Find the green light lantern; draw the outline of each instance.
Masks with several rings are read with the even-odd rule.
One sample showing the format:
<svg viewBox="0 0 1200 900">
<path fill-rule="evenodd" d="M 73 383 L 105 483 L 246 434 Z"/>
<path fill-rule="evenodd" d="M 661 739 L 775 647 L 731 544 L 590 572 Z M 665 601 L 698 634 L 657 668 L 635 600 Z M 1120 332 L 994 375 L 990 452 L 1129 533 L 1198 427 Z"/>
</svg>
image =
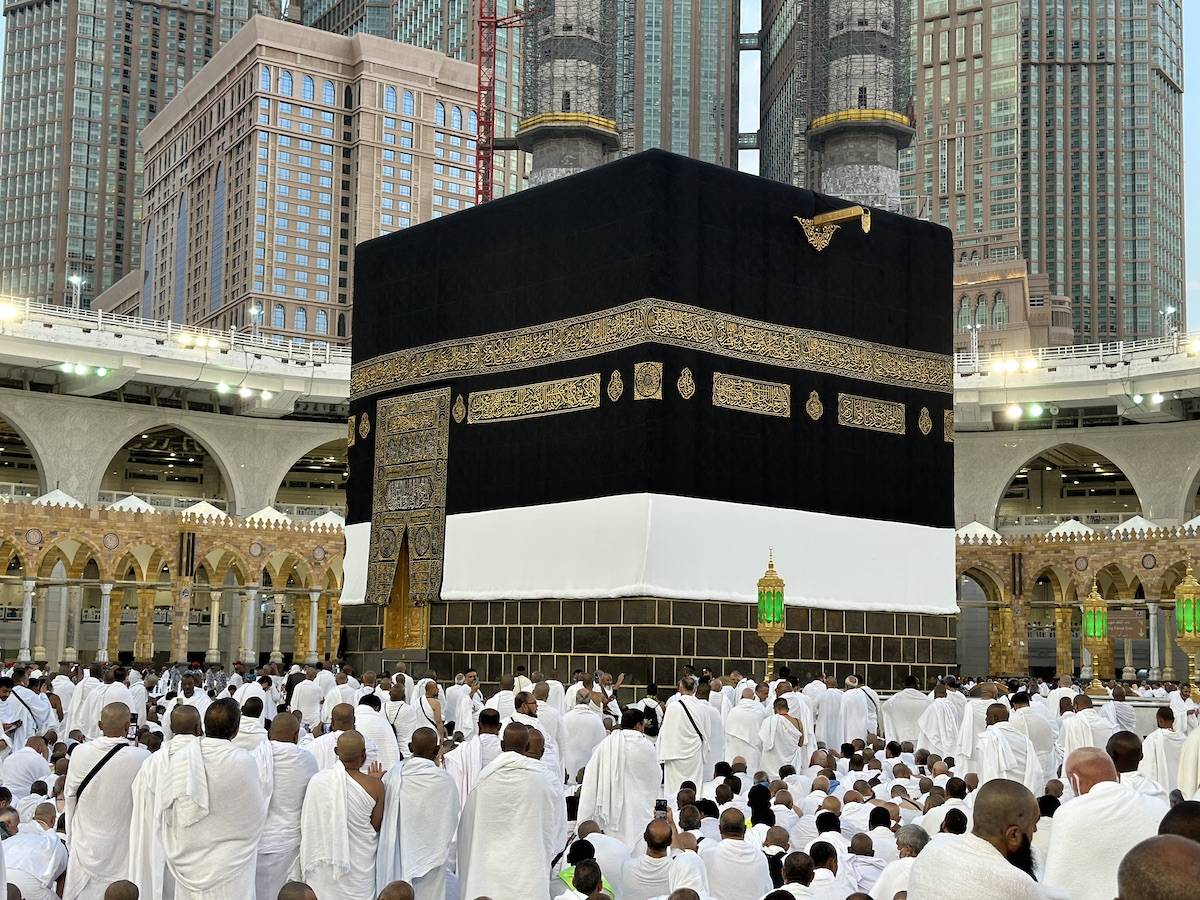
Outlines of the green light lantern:
<svg viewBox="0 0 1200 900">
<path fill-rule="evenodd" d="M 1200 684 L 1200 672 L 1197 668 L 1197 655 L 1200 650 L 1200 584 L 1194 576 L 1191 562 L 1189 558 L 1184 578 L 1175 590 L 1175 607 L 1177 631 L 1177 643 L 1187 653 L 1189 660 L 1189 679 L 1193 685 Z"/>
<path fill-rule="evenodd" d="M 1106 665 L 1111 669 L 1112 658 L 1108 635 L 1108 603 L 1099 593 L 1096 579 L 1094 576 L 1091 590 L 1083 605 L 1083 632 L 1082 637 L 1084 645 L 1092 655 L 1093 680 L 1085 692 L 1090 696 L 1106 696 L 1107 692 L 1100 678 L 1100 673 L 1106 670 Z"/>
<path fill-rule="evenodd" d="M 774 671 L 774 649 L 776 644 L 785 634 L 784 582 L 775 569 L 773 563 L 773 554 L 769 554 L 768 568 L 757 584 L 758 605 L 757 610 L 757 633 L 768 646 L 766 678 L 771 678 Z"/>
</svg>

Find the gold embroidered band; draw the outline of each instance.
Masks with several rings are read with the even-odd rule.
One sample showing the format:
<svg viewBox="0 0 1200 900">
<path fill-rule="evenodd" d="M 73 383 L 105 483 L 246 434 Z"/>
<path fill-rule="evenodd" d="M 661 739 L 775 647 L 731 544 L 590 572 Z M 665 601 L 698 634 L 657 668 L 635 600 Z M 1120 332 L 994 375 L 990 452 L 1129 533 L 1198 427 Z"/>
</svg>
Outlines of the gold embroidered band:
<svg viewBox="0 0 1200 900">
<path fill-rule="evenodd" d="M 904 403 L 880 400 L 847 394 L 838 393 L 838 423 L 845 426 L 880 431 L 900 435 L 906 434 L 905 411 Z"/>
<path fill-rule="evenodd" d="M 867 342 L 841 336 L 716 313 L 699 307 L 653 299 L 644 299 L 589 315 L 479 337 L 459 339 L 391 353 L 355 364 L 351 377 L 351 399 L 357 400 L 385 391 L 392 391 L 436 381 L 521 369 L 586 358 L 632 346 L 650 343 L 680 347 L 753 362 L 826 373 L 870 382 L 952 393 L 952 365 L 950 356 Z"/>
<path fill-rule="evenodd" d="M 596 374 L 487 391 L 474 392 L 469 395 L 467 420 L 469 424 L 475 424 L 522 419 L 597 408 L 600 404 L 601 374 Z"/>
<path fill-rule="evenodd" d="M 712 401 L 714 406 L 771 416 L 790 417 L 791 413 L 790 400 L 790 385 L 746 378 L 714 372 Z"/>
</svg>

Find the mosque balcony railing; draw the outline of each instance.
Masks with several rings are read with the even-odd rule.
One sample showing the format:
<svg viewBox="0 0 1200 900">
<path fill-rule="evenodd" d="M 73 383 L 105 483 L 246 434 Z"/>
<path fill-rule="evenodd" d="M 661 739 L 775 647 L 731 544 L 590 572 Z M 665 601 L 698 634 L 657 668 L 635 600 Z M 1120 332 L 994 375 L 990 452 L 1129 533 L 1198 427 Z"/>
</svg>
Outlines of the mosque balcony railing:
<svg viewBox="0 0 1200 900">
<path fill-rule="evenodd" d="M 192 496 L 183 496 L 154 493 L 144 493 L 136 491 L 119 491 L 101 490 L 98 495 L 98 505 L 105 506 L 114 503 L 131 494 L 136 496 L 157 509 L 182 511 L 199 502 L 206 502 L 223 511 L 227 511 L 229 505 L 225 499 L 219 498 Z"/>
<path fill-rule="evenodd" d="M 962 351 L 955 354 L 955 373 L 960 376 L 1031 372 L 1068 366 L 1082 366 L 1115 368 L 1135 361 L 1154 362 L 1173 357 L 1200 357 L 1200 331 L 1188 334 L 1177 334 L 1147 339 L 1036 348 L 1013 351 L 981 352 Z"/>
<path fill-rule="evenodd" d="M 1008 516 L 1000 515 L 997 520 L 997 526 L 1002 532 L 1015 533 L 1042 533 L 1064 522 L 1075 520 L 1094 529 L 1109 530 L 1140 514 L 1135 512 L 1121 512 L 1119 513 L 1043 513 Z"/>
<path fill-rule="evenodd" d="M 275 503 L 274 508 L 296 521 L 308 521 L 319 517 L 329 512 L 334 512 L 345 517 L 346 509 L 344 504 L 297 504 Z"/>
<path fill-rule="evenodd" d="M 7 296 L 0 296 L 0 331 L 18 334 L 17 327 L 23 324 L 48 326 L 61 325 L 74 326 L 86 332 L 98 332 L 151 338 L 177 352 L 181 348 L 207 349 L 216 352 L 249 352 L 257 356 L 303 365 L 335 364 L 348 367 L 352 361 L 350 348 L 335 346 L 323 341 L 289 342 L 277 343 L 264 334 L 231 329 L 226 331 L 116 314 L 98 310 L 80 310 Z"/>
<path fill-rule="evenodd" d="M 12 482 L 0 482 L 0 502 L 15 500 L 22 501 L 35 499 L 41 493 L 37 485 Z"/>
</svg>

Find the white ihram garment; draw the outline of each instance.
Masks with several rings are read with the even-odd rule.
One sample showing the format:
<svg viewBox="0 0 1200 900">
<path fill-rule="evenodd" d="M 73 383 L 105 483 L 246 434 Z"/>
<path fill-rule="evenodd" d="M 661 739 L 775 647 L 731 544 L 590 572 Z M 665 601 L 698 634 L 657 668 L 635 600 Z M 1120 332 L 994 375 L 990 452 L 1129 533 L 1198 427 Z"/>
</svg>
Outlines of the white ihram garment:
<svg viewBox="0 0 1200 900">
<path fill-rule="evenodd" d="M 776 777 L 781 767 L 791 765 L 798 769 L 803 767 L 800 757 L 801 730 L 794 724 L 788 716 L 773 714 L 765 719 L 760 726 L 760 739 L 762 747 L 760 766 L 770 777 Z"/>
<path fill-rule="evenodd" d="M 266 818 L 263 825 L 256 859 L 255 900 L 275 900 L 283 884 L 299 875 L 299 851 L 301 836 L 298 826 L 308 785 L 318 770 L 316 761 L 310 753 L 292 743 L 270 741 L 259 747 L 255 755 L 269 790 Z"/>
<path fill-rule="evenodd" d="M 557 831 L 563 815 L 555 807 L 563 803 L 562 795 L 550 785 L 541 762 L 513 752 L 503 752 L 482 773 L 464 808 L 458 830 L 458 870 L 461 896 L 471 898 L 487 896 L 495 900 L 549 900 L 548 873 L 562 837 Z"/>
<path fill-rule="evenodd" d="M 921 715 L 918 721 L 919 736 L 916 746 L 921 749 L 926 749 L 943 757 L 954 754 L 956 748 L 961 714 L 960 707 L 948 697 L 936 698 Z"/>
<path fill-rule="evenodd" d="M 843 694 L 841 706 L 841 739 L 839 743 L 848 743 L 856 739 L 865 739 L 868 733 L 875 734 L 878 730 L 877 709 L 871 697 L 863 687 L 847 689 Z"/>
<path fill-rule="evenodd" d="M 1087 708 L 1068 718 L 1063 718 L 1056 745 L 1059 760 L 1064 762 L 1074 750 L 1086 747 L 1105 749 L 1108 740 L 1114 732 L 1114 728 L 1107 718 L 1093 708 Z"/>
<path fill-rule="evenodd" d="M 714 900 L 741 900 L 748 897 L 757 897 L 771 890 L 772 886 L 768 862 L 759 845 L 747 840 L 723 840 L 711 843 L 707 841 L 701 844 L 702 851 L 700 855 L 704 863 L 709 885 L 709 893 Z"/>
<path fill-rule="evenodd" d="M 599 712 L 593 704 L 586 703 L 575 705 L 562 716 L 562 724 L 564 741 L 559 750 L 560 760 L 564 766 L 569 783 L 575 784 L 578 771 L 586 765 L 595 749 L 606 736 L 603 720 Z"/>
<path fill-rule="evenodd" d="M 1056 777 L 1056 767 L 1053 729 L 1046 718 L 1032 708 L 1024 707 L 1013 711 L 1009 720 L 1013 727 L 1025 734 L 1033 745 L 1042 769 L 1044 783 Z"/>
<path fill-rule="evenodd" d="M 19 825 L 18 833 L 4 842 L 5 870 L 7 882 L 20 888 L 24 900 L 59 900 L 54 884 L 67 867 L 67 852 L 62 841 L 53 830 L 46 830 L 38 822 L 29 822 Z"/>
<path fill-rule="evenodd" d="M 301 838 L 299 858 L 303 879 L 320 898 L 335 897 L 344 900 L 374 900 L 376 885 L 376 859 L 378 835 L 370 821 L 376 800 L 348 774 L 343 765 L 316 773 L 309 783 L 305 796 L 300 822 Z"/>
<path fill-rule="evenodd" d="M 761 754 L 761 745 L 760 728 L 767 715 L 760 704 L 752 698 L 745 698 L 739 700 L 727 715 L 725 725 L 725 762 L 731 762 L 739 756 L 745 760 L 748 772 L 758 771 Z"/>
<path fill-rule="evenodd" d="M 817 699 L 815 712 L 817 739 L 829 748 L 840 747 L 842 731 L 842 708 L 843 694 L 840 690 L 827 688 Z"/>
<path fill-rule="evenodd" d="M 253 895 L 257 849 L 267 809 L 254 756 L 224 740 L 182 736 L 174 738 L 144 763 L 133 783 L 133 813 L 130 823 L 130 877 L 144 897 L 163 897 L 164 865 L 175 882 L 175 900 L 246 900 Z"/>
<path fill-rule="evenodd" d="M 1043 900 L 1043 893 L 1033 878 L 1010 863 L 994 846 L 970 833 L 948 839 L 930 842 L 912 864 L 907 890 L 913 900 L 961 900 L 968 897 L 984 897 L 1008 900 Z M 980 893 L 982 886 L 986 886 L 986 893 Z M 887 875 L 886 869 L 880 881 Z"/>
<path fill-rule="evenodd" d="M 396 880 L 408 881 L 414 888 L 417 900 L 445 900 L 446 865 L 459 820 L 457 787 L 448 774 L 429 759 L 414 757 L 389 771 L 384 780 L 386 793 L 376 872 L 376 882 L 380 888 Z"/>
<path fill-rule="evenodd" d="M 979 781 L 979 787 L 994 779 L 1008 779 L 1024 784 L 1036 797 L 1041 795 L 1046 784 L 1042 766 L 1032 743 L 1026 735 L 1007 721 L 1000 721 L 988 727 L 979 738 L 976 746 Z"/>
<path fill-rule="evenodd" d="M 698 786 L 704 784 L 705 738 L 702 729 L 707 721 L 705 707 L 710 705 L 689 695 L 679 695 L 677 702 L 668 704 L 658 739 L 658 758 L 664 765 L 664 780 L 666 797 L 672 798 L 676 795 L 683 781 L 689 781 Z"/>
<path fill-rule="evenodd" d="M 890 741 L 918 743 L 920 735 L 918 723 L 921 716 L 931 703 L 923 692 L 907 687 L 882 703 L 881 708 L 884 736 Z"/>
<path fill-rule="evenodd" d="M 1171 729 L 1158 728 L 1144 739 L 1142 747 L 1143 751 L 1143 758 L 1138 770 L 1162 786 L 1168 793 L 1180 786 L 1179 781 L 1180 765 L 1182 754 L 1187 738 Z M 1185 799 L 1189 799 L 1194 792 L 1184 792 Z"/>
<path fill-rule="evenodd" d="M 132 783 L 150 754 L 145 748 L 131 746 L 125 738 L 100 737 L 76 746 L 70 757 L 64 790 L 66 827 L 71 849 L 63 897 L 67 900 L 102 900 L 109 883 L 128 878 L 129 858 L 129 837 L 126 830 L 113 824 L 129 822 L 133 811 Z M 122 746 L 89 783 L 81 798 L 77 795 L 81 783 L 115 746 Z"/>
<path fill-rule="evenodd" d="M 660 796 L 661 773 L 653 742 L 637 730 L 616 730 L 601 742 L 586 765 L 585 776 L 580 793 L 577 822 L 596 821 L 604 833 L 621 841 L 631 849 L 637 844 L 653 817 L 655 800 Z"/>
</svg>

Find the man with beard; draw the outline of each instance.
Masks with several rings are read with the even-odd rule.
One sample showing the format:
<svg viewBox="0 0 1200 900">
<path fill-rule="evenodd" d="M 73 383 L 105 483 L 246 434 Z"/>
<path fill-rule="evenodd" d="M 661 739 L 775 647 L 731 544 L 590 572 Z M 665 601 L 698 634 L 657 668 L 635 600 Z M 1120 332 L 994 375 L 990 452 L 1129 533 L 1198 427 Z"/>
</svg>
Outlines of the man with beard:
<svg viewBox="0 0 1200 900">
<path fill-rule="evenodd" d="M 1023 784 L 998 778 L 982 786 L 976 794 L 973 831 L 957 838 L 932 842 L 922 851 L 913 864 L 908 889 L 909 896 L 923 900 L 954 900 L 979 895 L 981 886 L 986 886 L 986 896 L 1018 900 L 1040 900 L 1043 895 L 1032 875 L 1033 867 L 1032 837 L 1039 817 L 1039 807 L 1033 795 Z"/>
<path fill-rule="evenodd" d="M 1076 795 L 1055 813 L 1043 881 L 1070 893 L 1073 900 L 1108 900 L 1116 895 L 1118 867 L 1125 854 L 1139 842 L 1156 834 L 1160 821 L 1169 809 L 1162 801 L 1138 792 L 1121 782 L 1112 760 L 1105 751 L 1090 747 L 1075 750 L 1066 760 L 1064 770 Z"/>
</svg>

